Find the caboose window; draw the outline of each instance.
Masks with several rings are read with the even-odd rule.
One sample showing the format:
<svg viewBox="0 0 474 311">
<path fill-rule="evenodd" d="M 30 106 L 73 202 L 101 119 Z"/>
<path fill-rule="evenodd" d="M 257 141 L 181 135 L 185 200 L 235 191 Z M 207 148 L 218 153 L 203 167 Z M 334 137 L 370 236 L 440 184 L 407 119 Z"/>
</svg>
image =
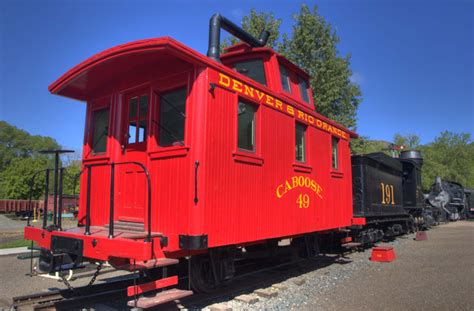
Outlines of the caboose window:
<svg viewBox="0 0 474 311">
<path fill-rule="evenodd" d="M 332 168 L 334 169 L 338 169 L 339 165 L 338 158 L 339 157 L 338 153 L 338 149 L 339 139 L 335 137 L 332 137 Z"/>
<path fill-rule="evenodd" d="M 129 99 L 128 139 L 127 144 L 134 144 L 141 143 L 145 142 L 147 133 L 147 126 L 148 104 L 148 95 L 144 94 L 146 95 L 136 96 Z"/>
<path fill-rule="evenodd" d="M 255 115 L 256 109 L 253 105 L 240 101 L 239 100 L 238 107 L 238 148 L 249 151 L 255 151 Z"/>
<path fill-rule="evenodd" d="M 290 82 L 288 73 L 285 67 L 281 65 L 279 66 L 280 70 L 280 76 L 282 87 L 283 90 L 289 93 L 291 93 Z"/>
<path fill-rule="evenodd" d="M 306 137 L 305 139 L 306 133 L 306 126 L 303 125 L 299 123 L 296 123 L 295 130 L 295 153 L 296 161 L 301 162 L 305 162 L 306 160 Z"/>
<path fill-rule="evenodd" d="M 258 60 L 245 61 L 237 63 L 234 66 L 234 70 L 264 85 L 266 85 L 266 79 L 264 69 L 264 65 L 262 60 L 258 59 Z"/>
<path fill-rule="evenodd" d="M 187 93 L 186 88 L 182 88 L 162 94 L 160 98 L 160 113 L 159 126 L 160 130 L 159 141 L 159 146 L 166 147 L 164 146 L 184 145 L 185 112 L 186 98 Z"/>
<path fill-rule="evenodd" d="M 92 147 L 92 153 L 95 154 L 102 153 L 106 152 L 107 142 L 108 129 L 109 117 L 109 108 L 97 110 L 93 112 L 93 122 L 92 126 L 93 130 Z"/>
<path fill-rule="evenodd" d="M 308 103 L 309 103 L 309 99 L 308 84 L 306 80 L 300 77 L 298 77 L 298 82 L 301 99 Z"/>
</svg>

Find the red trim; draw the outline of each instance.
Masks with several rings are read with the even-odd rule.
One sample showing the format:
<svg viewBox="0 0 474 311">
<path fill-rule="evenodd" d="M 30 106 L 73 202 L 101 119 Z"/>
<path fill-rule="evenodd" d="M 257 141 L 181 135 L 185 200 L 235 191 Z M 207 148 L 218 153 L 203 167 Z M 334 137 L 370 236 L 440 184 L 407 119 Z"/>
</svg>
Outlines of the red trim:
<svg viewBox="0 0 474 311">
<path fill-rule="evenodd" d="M 187 155 L 191 147 L 187 146 L 179 146 L 177 147 L 165 147 L 162 149 L 156 151 L 150 152 L 149 153 L 151 159 L 156 159 L 172 157 L 178 157 Z"/>
<path fill-rule="evenodd" d="M 306 173 L 311 173 L 312 169 L 312 167 L 303 163 L 298 163 L 296 162 L 292 164 L 294 170 Z"/>
<path fill-rule="evenodd" d="M 330 173 L 331 177 L 338 178 L 342 178 L 344 175 L 344 173 L 339 171 L 331 171 Z"/>
<path fill-rule="evenodd" d="M 233 152 L 233 156 L 235 161 L 246 163 L 259 165 L 263 165 L 264 161 L 264 159 L 256 155 L 246 153 L 237 151 L 238 152 Z"/>
<path fill-rule="evenodd" d="M 366 225 L 366 219 L 364 218 L 358 217 L 356 218 L 352 218 L 352 225 Z"/>
<path fill-rule="evenodd" d="M 178 277 L 176 276 L 166 278 L 162 279 L 143 284 L 139 284 L 135 286 L 131 286 L 127 288 L 127 294 L 129 297 L 134 295 L 137 294 L 137 295 L 150 291 L 167 287 L 172 286 L 178 284 Z"/>
<path fill-rule="evenodd" d="M 143 239 L 137 240 L 121 238 L 117 237 L 118 238 L 109 239 L 106 234 L 100 235 L 91 228 L 92 235 L 85 236 L 83 227 L 72 229 L 69 231 L 57 231 L 49 232 L 41 228 L 25 227 L 24 238 L 28 240 L 32 240 L 37 242 L 38 246 L 49 249 L 52 236 L 61 236 L 84 240 L 84 248 L 83 253 L 84 257 L 102 260 L 107 260 L 111 257 L 129 258 L 139 261 L 144 261 L 152 259 L 152 245 L 155 244 L 155 254 L 157 250 L 156 243 L 145 243 Z M 95 243 L 91 242 L 95 239 Z"/>
</svg>

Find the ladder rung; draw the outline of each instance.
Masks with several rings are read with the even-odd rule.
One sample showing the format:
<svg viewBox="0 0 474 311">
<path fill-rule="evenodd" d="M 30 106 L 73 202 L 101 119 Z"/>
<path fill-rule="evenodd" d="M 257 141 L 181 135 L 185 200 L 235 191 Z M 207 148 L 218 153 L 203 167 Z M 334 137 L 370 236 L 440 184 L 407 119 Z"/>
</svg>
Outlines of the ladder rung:
<svg viewBox="0 0 474 311">
<path fill-rule="evenodd" d="M 142 284 L 138 284 L 135 286 L 131 286 L 127 288 L 127 293 L 128 297 L 144 293 L 150 291 L 159 289 L 175 285 L 179 284 L 178 283 L 178 278 L 177 276 L 173 276 L 171 277 L 165 278 L 154 281 L 147 283 Z"/>
<path fill-rule="evenodd" d="M 172 289 L 160 292 L 155 295 L 151 297 L 141 297 L 137 299 L 136 303 L 136 307 L 141 308 L 149 308 L 168 302 L 183 298 L 191 295 L 194 293 L 191 291 L 177 289 Z M 136 301 L 132 300 L 128 302 L 128 307 L 135 307 L 135 302 Z"/>
</svg>

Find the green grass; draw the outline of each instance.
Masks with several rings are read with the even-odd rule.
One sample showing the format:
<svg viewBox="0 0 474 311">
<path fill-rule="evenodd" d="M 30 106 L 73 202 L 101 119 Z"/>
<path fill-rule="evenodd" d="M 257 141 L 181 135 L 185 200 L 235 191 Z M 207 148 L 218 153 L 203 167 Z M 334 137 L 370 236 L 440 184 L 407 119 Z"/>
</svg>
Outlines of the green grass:
<svg viewBox="0 0 474 311">
<path fill-rule="evenodd" d="M 6 242 L 0 244 L 0 249 L 13 248 L 20 247 L 24 247 L 31 246 L 31 241 L 22 239 L 16 239 L 18 240 L 14 240 Z"/>
</svg>

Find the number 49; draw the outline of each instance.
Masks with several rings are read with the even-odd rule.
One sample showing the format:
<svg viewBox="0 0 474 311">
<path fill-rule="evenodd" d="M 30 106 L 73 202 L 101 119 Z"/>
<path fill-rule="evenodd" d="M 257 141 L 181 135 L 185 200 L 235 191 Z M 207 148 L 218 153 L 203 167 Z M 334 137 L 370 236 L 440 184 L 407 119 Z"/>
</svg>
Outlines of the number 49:
<svg viewBox="0 0 474 311">
<path fill-rule="evenodd" d="M 297 199 L 296 203 L 299 204 L 299 208 L 308 208 L 310 203 L 310 198 L 308 194 L 300 194 Z"/>
</svg>

